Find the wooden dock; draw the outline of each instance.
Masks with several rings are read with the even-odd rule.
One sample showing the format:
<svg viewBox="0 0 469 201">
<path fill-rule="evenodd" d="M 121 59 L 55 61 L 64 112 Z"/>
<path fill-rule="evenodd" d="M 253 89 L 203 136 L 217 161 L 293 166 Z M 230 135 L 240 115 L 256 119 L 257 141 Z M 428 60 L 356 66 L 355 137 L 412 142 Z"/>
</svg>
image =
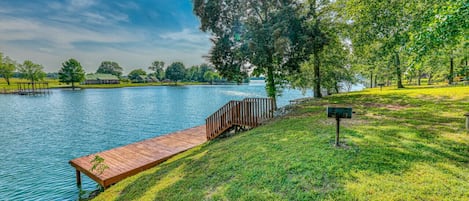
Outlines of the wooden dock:
<svg viewBox="0 0 469 201">
<path fill-rule="evenodd" d="M 128 177 L 155 166 L 175 155 L 211 140 L 228 131 L 233 128 L 241 126 L 251 128 L 257 127 L 267 120 L 273 118 L 273 113 L 276 108 L 274 101 L 269 98 L 247 98 L 241 101 L 231 101 L 222 107 L 207 118 L 205 125 L 200 126 L 157 137 L 128 145 L 97 153 L 74 159 L 69 162 L 76 170 L 77 185 L 81 185 L 81 173 L 85 174 L 92 179 L 105 188 Z M 103 172 L 92 170 L 93 166 L 92 160 L 97 156 L 105 160 L 100 164 L 108 167 Z"/>
<path fill-rule="evenodd" d="M 201 144 L 207 141 L 206 130 L 206 125 L 196 127 L 192 128 L 161 136 L 120 147 L 98 153 L 93 154 L 74 159 L 69 162 L 76 170 L 77 184 L 81 185 L 81 174 L 82 172 L 105 188 L 123 179 L 155 166 L 163 162 L 171 157 Z M 91 162 L 95 157 L 97 155 L 104 159 L 103 165 L 109 166 L 100 174 L 96 171 L 90 171 L 93 165 Z"/>
</svg>

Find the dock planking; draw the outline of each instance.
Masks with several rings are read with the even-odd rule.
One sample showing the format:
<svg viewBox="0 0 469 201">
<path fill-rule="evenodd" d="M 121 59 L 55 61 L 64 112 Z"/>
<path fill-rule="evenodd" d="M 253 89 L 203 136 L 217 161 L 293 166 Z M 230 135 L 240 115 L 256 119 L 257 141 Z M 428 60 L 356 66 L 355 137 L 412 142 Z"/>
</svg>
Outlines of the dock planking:
<svg viewBox="0 0 469 201">
<path fill-rule="evenodd" d="M 206 125 L 200 126 L 145 140 L 124 146 L 93 154 L 74 159 L 69 162 L 76 170 L 77 184 L 81 185 L 81 177 L 80 173 L 83 173 L 105 188 L 128 177 L 155 166 L 161 163 L 175 155 L 182 152 L 204 143 L 207 141 L 206 130 Z M 91 162 L 95 157 L 97 155 L 104 159 L 104 164 L 108 166 L 108 167 L 101 175 L 94 171 L 90 171 L 93 165 Z"/>
</svg>

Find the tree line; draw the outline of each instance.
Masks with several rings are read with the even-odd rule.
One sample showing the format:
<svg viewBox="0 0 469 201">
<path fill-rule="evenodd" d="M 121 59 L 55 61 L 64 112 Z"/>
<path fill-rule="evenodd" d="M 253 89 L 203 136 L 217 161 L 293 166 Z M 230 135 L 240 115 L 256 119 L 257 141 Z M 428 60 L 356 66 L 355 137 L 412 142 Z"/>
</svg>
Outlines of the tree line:
<svg viewBox="0 0 469 201">
<path fill-rule="evenodd" d="M 200 29 L 211 34 L 213 44 L 208 57 L 222 76 L 235 80 L 246 75 L 245 68 L 254 68 L 254 75 L 266 75 L 266 86 L 267 94 L 274 99 L 281 94 L 282 87 L 289 86 L 305 90 L 312 89 L 315 97 L 321 97 L 323 89 L 329 94 L 357 82 L 366 80 L 371 88 L 379 84 L 394 85 L 403 89 L 406 79 L 409 83 L 416 79 L 419 85 L 421 78 L 425 77 L 430 84 L 433 80 L 446 80 L 450 85 L 456 76 L 469 78 L 468 49 L 469 4 L 463 0 L 440 1 L 436 0 L 419 0 L 413 1 L 399 0 L 393 1 L 371 0 L 308 0 L 304 1 L 290 0 L 268 1 L 240 0 L 193 0 L 195 14 L 200 19 L 201 25 Z"/>
<path fill-rule="evenodd" d="M 147 68 L 152 72 L 148 73 L 143 69 L 136 69 L 130 72 L 128 76 L 128 80 L 137 80 L 137 76 L 147 76 L 155 79 L 159 81 L 165 81 L 169 80 L 174 81 L 176 85 L 178 81 L 208 82 L 212 83 L 216 81 L 222 80 L 222 78 L 215 70 L 215 68 L 207 64 L 202 64 L 197 66 L 191 66 L 190 68 L 186 68 L 182 62 L 174 62 L 165 68 L 165 63 L 162 61 L 155 61 Z"/>
<path fill-rule="evenodd" d="M 143 68 L 132 70 L 127 76 L 123 76 L 123 69 L 117 62 L 109 61 L 103 61 L 95 72 L 98 74 L 109 74 L 117 76 L 121 80 L 127 80 L 133 82 L 141 82 L 140 76 L 144 76 L 152 81 L 160 82 L 165 81 L 173 81 L 176 85 L 178 81 L 210 82 L 211 84 L 215 81 L 222 80 L 222 77 L 216 72 L 215 68 L 207 64 L 203 64 L 186 69 L 185 65 L 181 62 L 174 62 L 167 67 L 163 61 L 155 61 L 148 67 L 149 73 L 142 69 Z M 0 53 L 0 76 L 4 78 L 9 86 L 11 84 L 10 79 L 15 76 L 16 72 L 19 76 L 28 80 L 33 83 L 40 80 L 43 80 L 47 75 L 44 71 L 44 67 L 29 60 L 24 61 L 22 64 L 19 64 L 11 58 Z M 72 58 L 63 63 L 56 75 L 60 82 L 72 85 L 72 88 L 75 88 L 75 83 L 79 83 L 85 80 L 85 71 L 80 62 Z"/>
</svg>

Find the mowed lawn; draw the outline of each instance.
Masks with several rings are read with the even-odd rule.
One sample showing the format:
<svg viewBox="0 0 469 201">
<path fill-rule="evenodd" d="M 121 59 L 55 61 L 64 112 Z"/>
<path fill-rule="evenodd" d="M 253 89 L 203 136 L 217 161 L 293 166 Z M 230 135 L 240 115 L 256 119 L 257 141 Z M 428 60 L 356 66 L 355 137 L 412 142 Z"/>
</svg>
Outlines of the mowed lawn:
<svg viewBox="0 0 469 201">
<path fill-rule="evenodd" d="M 461 87 L 431 88 L 431 87 L 396 89 L 386 88 L 382 91 L 375 89 L 336 95 L 319 100 L 313 100 L 295 106 L 287 116 L 275 119 L 265 125 L 252 130 L 229 137 L 220 138 L 183 153 L 155 168 L 146 171 L 122 181 L 108 189 L 95 200 L 469 200 L 469 132 L 465 130 L 463 114 L 469 112 L 469 86 Z M 343 120 L 341 132 L 342 148 L 333 147 L 335 132 L 335 120 L 326 118 L 326 107 L 331 105 L 351 106 L 356 113 L 351 120 Z"/>
<path fill-rule="evenodd" d="M 7 92 L 14 92 L 18 90 L 18 83 L 25 83 L 30 82 L 29 80 L 25 79 L 15 78 L 11 78 L 10 81 L 10 85 L 8 85 L 4 78 L 0 78 L 0 93 Z M 38 81 L 41 82 L 46 82 L 48 83 L 50 88 L 55 88 L 66 87 L 67 85 L 61 83 L 60 84 L 58 79 L 51 79 L 47 78 L 42 81 Z"/>
</svg>

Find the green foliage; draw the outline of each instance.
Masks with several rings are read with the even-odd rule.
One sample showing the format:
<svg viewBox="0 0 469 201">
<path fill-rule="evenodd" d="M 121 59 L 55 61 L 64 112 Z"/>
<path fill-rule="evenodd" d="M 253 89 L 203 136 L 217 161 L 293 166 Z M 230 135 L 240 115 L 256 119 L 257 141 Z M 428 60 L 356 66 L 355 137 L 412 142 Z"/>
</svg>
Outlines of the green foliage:
<svg viewBox="0 0 469 201">
<path fill-rule="evenodd" d="M 27 79 L 34 83 L 36 81 L 42 80 L 45 76 L 46 75 L 44 71 L 43 70 L 43 66 L 39 64 L 36 64 L 29 60 L 25 60 L 22 64 L 18 66 L 18 71 L 22 74 L 23 78 Z"/>
<path fill-rule="evenodd" d="M 13 74 L 16 69 L 16 62 L 9 58 L 8 56 L 4 57 L 3 58 L 3 54 L 0 51 L 0 76 L 4 78 L 8 85 L 10 85 L 10 79 L 13 75 Z"/>
<path fill-rule="evenodd" d="M 413 22 L 414 30 L 411 35 L 411 42 L 409 45 L 411 51 L 417 54 L 417 59 L 423 57 L 432 51 L 441 47 L 457 45 L 460 41 L 468 41 L 469 21 L 469 4 L 464 0 L 457 0 L 443 1 L 431 0 L 424 3 L 420 3 L 422 10 Z"/>
<path fill-rule="evenodd" d="M 223 36 L 217 39 L 211 39 L 214 45 L 210 51 L 210 61 L 221 74 L 221 75 L 229 80 L 234 81 L 240 83 L 248 76 L 246 70 L 245 72 L 244 66 L 247 62 L 245 58 L 244 59 L 241 50 L 237 48 L 232 48 L 236 44 L 227 36 Z"/>
<path fill-rule="evenodd" d="M 105 163 L 105 159 L 101 157 L 98 155 L 96 155 L 92 161 L 91 159 L 90 163 L 92 164 L 92 166 L 90 170 L 91 172 L 95 172 L 99 175 L 103 174 L 105 170 L 109 168 Z"/>
<path fill-rule="evenodd" d="M 219 74 L 214 72 L 214 67 L 211 66 L 207 64 L 202 64 L 198 66 L 193 66 L 186 71 L 186 78 L 184 78 L 188 81 L 208 82 L 214 81 L 213 80 L 211 76 L 210 79 L 206 79 L 205 75 L 209 72 L 211 72 L 211 75 L 217 74 L 215 75 L 219 76 Z"/>
<path fill-rule="evenodd" d="M 349 62 L 350 49 L 346 47 L 344 43 L 341 42 L 339 36 L 333 33 L 328 33 L 329 38 L 328 40 L 328 44 L 323 47 L 323 51 L 317 52 L 317 57 L 311 56 L 309 60 L 301 65 L 301 72 L 290 77 L 291 83 L 293 87 L 301 89 L 303 93 L 307 90 L 312 89 L 319 81 L 321 88 L 326 89 L 328 94 L 335 93 L 339 93 L 340 90 L 347 90 L 348 86 L 355 83 L 356 81 L 355 75 L 350 67 Z M 316 62 L 321 62 L 321 80 L 315 77 L 317 69 L 315 65 Z"/>
<path fill-rule="evenodd" d="M 403 72 L 400 59 L 401 54 L 406 44 L 409 40 L 409 33 L 411 29 L 412 17 L 414 13 L 418 11 L 416 8 L 417 1 L 407 1 L 403 0 L 393 1 L 366 0 L 362 1 L 358 0 L 352 0 L 346 2 L 347 10 L 345 11 L 353 22 L 351 32 L 352 44 L 357 51 L 368 51 L 367 46 L 374 44 L 379 44 L 379 52 L 369 52 L 382 59 L 387 58 L 393 62 L 397 79 L 397 84 L 398 88 L 403 88 L 401 76 Z"/>
<path fill-rule="evenodd" d="M 128 78 L 133 81 L 138 79 L 139 76 L 143 76 L 147 74 L 146 73 L 143 69 L 134 69 L 136 70 L 132 70 L 128 75 Z"/>
<path fill-rule="evenodd" d="M 195 80 L 193 81 L 203 80 L 203 74 L 201 74 L 201 68 L 199 66 L 195 65 L 196 66 L 191 66 L 190 68 L 186 70 L 186 75 L 185 80 Z"/>
<path fill-rule="evenodd" d="M 74 83 L 83 81 L 85 78 L 85 72 L 82 67 L 80 63 L 75 59 L 72 58 L 62 63 L 62 68 L 59 70 L 58 75 L 60 82 L 68 84 L 71 83 L 72 85 L 73 90 L 75 87 Z"/>
<path fill-rule="evenodd" d="M 148 67 L 148 69 L 154 71 L 154 74 L 157 79 L 161 81 L 165 78 L 165 74 L 164 67 L 165 63 L 162 61 L 154 61 L 150 67 Z"/>
<path fill-rule="evenodd" d="M 212 82 L 218 80 L 222 77 L 219 74 L 213 71 L 206 71 L 204 75 L 203 76 L 205 81 L 210 82 L 210 84 L 214 83 Z"/>
<path fill-rule="evenodd" d="M 301 16 L 302 7 L 299 2 L 291 0 L 279 1 L 250 1 L 246 0 L 236 1 L 226 0 L 222 1 L 216 0 L 194 0 L 194 12 L 200 18 L 202 31 L 210 32 L 214 36 L 211 41 L 214 43 L 209 56 L 211 62 L 223 77 L 240 82 L 247 76 L 247 68 L 254 67 L 254 75 L 265 74 L 267 83 L 266 88 L 268 96 L 275 99 L 279 94 L 279 90 L 285 83 L 287 75 L 297 72 L 302 61 L 307 60 L 312 47 L 316 50 L 320 50 L 323 39 L 317 29 L 310 29 L 306 22 L 310 19 Z"/>
<path fill-rule="evenodd" d="M 185 78 L 186 70 L 184 64 L 181 62 L 175 62 L 168 66 L 168 67 L 166 71 L 166 78 L 171 80 L 175 82 L 176 85 L 177 83 L 177 82 L 184 79 Z"/>
<path fill-rule="evenodd" d="M 469 187 L 467 170 L 469 169 L 469 136 L 464 129 L 464 119 L 462 115 L 469 110 L 469 86 L 463 87 L 431 88 L 417 88 L 409 87 L 400 90 L 388 88 L 328 96 L 321 100 L 316 99 L 294 106 L 292 111 L 285 117 L 281 117 L 253 130 L 230 137 L 217 139 L 178 155 L 156 167 L 121 181 L 98 196 L 95 200 L 352 200 L 467 200 Z M 356 113 L 351 120 L 341 121 L 341 132 L 343 148 L 334 148 L 335 120 L 326 118 L 325 109 L 329 105 L 351 105 Z"/>
<path fill-rule="evenodd" d="M 361 74 L 365 76 L 369 74 L 383 76 L 388 80 L 397 79 L 397 84 L 399 88 L 403 87 L 401 79 L 403 73 L 406 72 L 406 77 L 410 82 L 414 76 L 419 80 L 423 76 L 446 74 L 448 83 L 452 83 L 453 69 L 450 60 L 463 57 L 454 53 L 465 49 L 459 46 L 466 43 L 469 20 L 468 4 L 463 0 L 439 1 L 435 0 L 423 1 L 400 1 L 352 0 L 341 2 L 345 5 L 344 16 L 348 17 L 351 25 L 350 34 L 355 57 L 359 57 L 360 63 L 353 64 L 361 66 Z M 436 61 L 435 52 L 445 52 L 447 58 L 440 57 L 439 63 L 445 62 L 447 73 L 441 72 L 446 69 L 432 62 L 429 66 L 423 65 L 430 60 Z M 394 76 L 390 75 L 388 66 L 392 66 Z"/>
<path fill-rule="evenodd" d="M 116 76 L 120 78 L 122 74 L 123 70 L 123 68 L 119 66 L 120 65 L 116 62 L 110 61 L 103 61 L 100 65 L 96 72 L 96 73 L 107 74 L 111 74 Z"/>
</svg>

